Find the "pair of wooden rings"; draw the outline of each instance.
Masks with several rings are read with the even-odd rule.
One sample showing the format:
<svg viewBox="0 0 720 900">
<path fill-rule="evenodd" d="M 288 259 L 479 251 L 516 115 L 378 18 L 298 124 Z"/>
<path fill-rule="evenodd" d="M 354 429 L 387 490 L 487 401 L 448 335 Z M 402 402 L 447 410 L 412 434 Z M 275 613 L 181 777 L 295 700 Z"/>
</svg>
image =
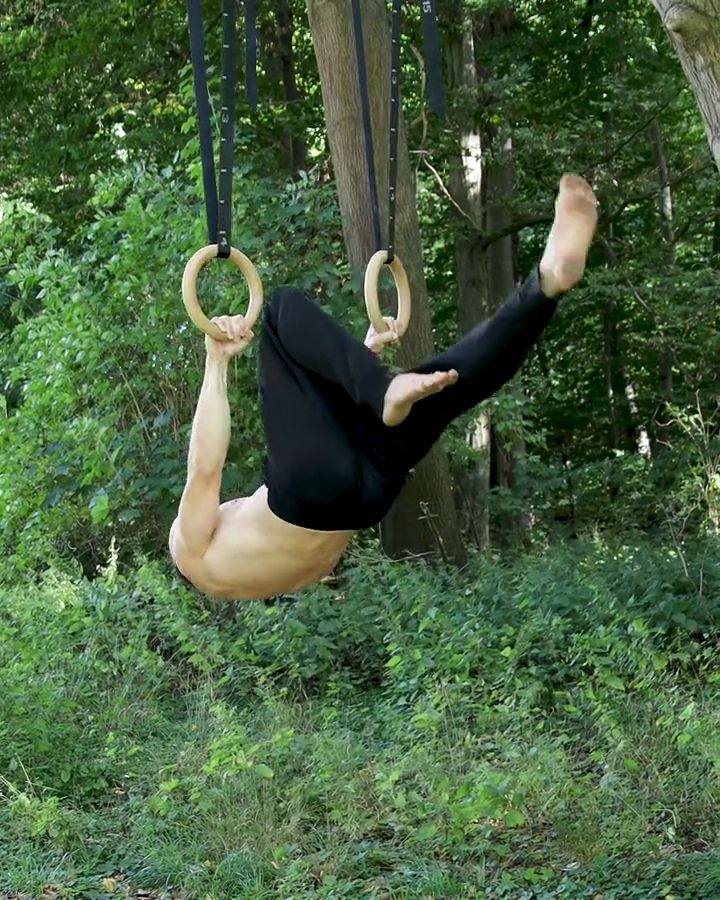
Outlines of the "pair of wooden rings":
<svg viewBox="0 0 720 900">
<path fill-rule="evenodd" d="M 396 255 L 388 267 L 395 281 L 398 298 L 398 313 L 395 319 L 383 317 L 380 307 L 378 293 L 380 273 L 387 260 L 387 251 L 378 251 L 371 257 L 366 270 L 364 286 L 365 300 L 368 316 L 377 333 L 381 334 L 393 328 L 401 338 L 409 325 L 411 310 L 411 295 L 408 277 L 400 260 Z M 198 328 L 215 340 L 224 341 L 230 339 L 203 312 L 198 298 L 197 282 L 201 269 L 212 259 L 217 258 L 218 246 L 214 244 L 198 250 L 186 264 L 182 281 L 182 296 L 188 315 Z M 229 259 L 243 274 L 247 283 L 250 295 L 249 305 L 245 316 L 245 325 L 251 330 L 260 315 L 263 303 L 263 289 L 260 277 L 255 267 L 248 257 L 235 248 L 231 248 Z"/>
</svg>

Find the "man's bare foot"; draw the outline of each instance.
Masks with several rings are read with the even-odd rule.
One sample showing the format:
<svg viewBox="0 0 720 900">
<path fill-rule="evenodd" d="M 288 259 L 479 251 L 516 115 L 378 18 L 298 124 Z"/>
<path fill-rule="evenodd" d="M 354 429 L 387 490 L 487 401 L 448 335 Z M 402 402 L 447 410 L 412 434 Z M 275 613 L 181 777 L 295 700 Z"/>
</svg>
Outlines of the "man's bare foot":
<svg viewBox="0 0 720 900">
<path fill-rule="evenodd" d="M 384 401 L 383 422 L 388 426 L 396 426 L 406 419 L 414 403 L 424 398 L 437 393 L 457 382 L 459 373 L 455 370 L 444 372 L 436 372 L 428 374 L 404 373 L 397 376 L 392 380 L 387 390 Z"/>
<path fill-rule="evenodd" d="M 555 207 L 555 217 L 540 265 L 541 289 L 546 296 L 553 297 L 568 290 L 579 282 L 583 274 L 588 250 L 590 246 L 598 219 L 596 198 L 589 184 L 578 175 L 564 175 L 561 179 Z"/>
</svg>

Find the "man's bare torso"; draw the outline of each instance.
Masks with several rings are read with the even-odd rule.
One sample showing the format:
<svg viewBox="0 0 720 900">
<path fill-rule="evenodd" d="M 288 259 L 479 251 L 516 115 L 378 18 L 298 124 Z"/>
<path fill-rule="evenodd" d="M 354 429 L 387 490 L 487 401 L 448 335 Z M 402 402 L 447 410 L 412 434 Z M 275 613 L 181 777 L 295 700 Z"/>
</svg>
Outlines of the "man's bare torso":
<svg viewBox="0 0 720 900">
<path fill-rule="evenodd" d="M 333 570 L 352 537 L 354 532 L 320 532 L 293 525 L 280 519 L 270 510 L 267 500 L 267 488 L 263 485 L 252 496 L 224 503 L 220 507 L 218 523 L 209 545 L 202 557 L 195 557 L 185 552 L 182 536 L 174 525 L 170 539 L 171 552 L 180 571 L 200 590 L 216 598 L 241 599 L 264 599 L 280 593 L 296 591 L 318 581 Z"/>
</svg>

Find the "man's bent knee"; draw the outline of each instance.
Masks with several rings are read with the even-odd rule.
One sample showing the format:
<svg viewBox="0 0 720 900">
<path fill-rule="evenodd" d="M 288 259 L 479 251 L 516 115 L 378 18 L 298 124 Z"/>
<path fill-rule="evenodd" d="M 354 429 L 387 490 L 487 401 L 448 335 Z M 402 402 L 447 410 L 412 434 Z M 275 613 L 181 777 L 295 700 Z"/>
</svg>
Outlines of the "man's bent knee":
<svg viewBox="0 0 720 900">
<path fill-rule="evenodd" d="M 277 325 L 279 322 L 282 312 L 290 305 L 305 301 L 306 298 L 302 292 L 296 288 L 283 286 L 274 291 L 269 302 L 265 307 L 265 321 Z"/>
</svg>

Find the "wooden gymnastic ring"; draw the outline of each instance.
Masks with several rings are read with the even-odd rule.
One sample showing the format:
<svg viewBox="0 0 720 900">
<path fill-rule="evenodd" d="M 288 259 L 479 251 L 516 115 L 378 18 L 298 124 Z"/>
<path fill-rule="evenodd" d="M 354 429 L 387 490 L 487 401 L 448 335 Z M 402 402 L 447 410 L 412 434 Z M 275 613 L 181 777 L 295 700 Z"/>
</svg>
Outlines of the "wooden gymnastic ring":
<svg viewBox="0 0 720 900">
<path fill-rule="evenodd" d="M 388 331 L 389 327 L 388 321 L 381 313 L 378 296 L 378 287 L 380 272 L 383 266 L 387 264 L 387 252 L 382 250 L 376 252 L 371 258 L 366 269 L 364 285 L 365 302 L 369 319 L 378 334 Z M 396 319 L 398 338 L 403 336 L 409 324 L 411 312 L 411 294 L 409 282 L 406 272 L 399 257 L 395 255 L 393 261 L 388 265 L 396 285 L 398 301 L 398 310 Z"/>
<path fill-rule="evenodd" d="M 182 285 L 183 302 L 189 316 L 198 328 L 215 340 L 224 341 L 229 340 L 228 336 L 217 327 L 204 313 L 200 305 L 197 294 L 197 281 L 200 271 L 209 260 L 217 258 L 218 245 L 212 244 L 197 251 L 187 263 L 183 274 Z M 260 277 L 255 267 L 248 257 L 235 248 L 231 248 L 229 259 L 243 274 L 246 280 L 250 295 L 249 305 L 245 317 L 245 324 L 250 330 L 257 320 L 263 305 L 263 289 Z"/>
</svg>

